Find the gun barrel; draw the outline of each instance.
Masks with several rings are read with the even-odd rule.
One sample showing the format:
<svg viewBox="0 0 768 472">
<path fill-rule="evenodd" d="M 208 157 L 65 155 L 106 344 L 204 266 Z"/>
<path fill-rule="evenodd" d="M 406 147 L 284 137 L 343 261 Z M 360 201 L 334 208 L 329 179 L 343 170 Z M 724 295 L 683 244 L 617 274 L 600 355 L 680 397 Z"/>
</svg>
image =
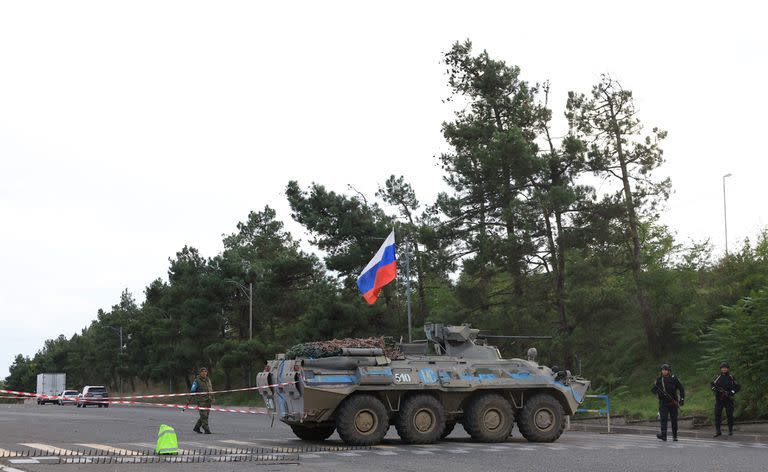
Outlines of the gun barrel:
<svg viewBox="0 0 768 472">
<path fill-rule="evenodd" d="M 524 340 L 545 340 L 552 339 L 552 336 L 515 336 L 497 335 L 493 335 L 479 334 L 476 338 L 485 339 L 501 339 Z"/>
</svg>

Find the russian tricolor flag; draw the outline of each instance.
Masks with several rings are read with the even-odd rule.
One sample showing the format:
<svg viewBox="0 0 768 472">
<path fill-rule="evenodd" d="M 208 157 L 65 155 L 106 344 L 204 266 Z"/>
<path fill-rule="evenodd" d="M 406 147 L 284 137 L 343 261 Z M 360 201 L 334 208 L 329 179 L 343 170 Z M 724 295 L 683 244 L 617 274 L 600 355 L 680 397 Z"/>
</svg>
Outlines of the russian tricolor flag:
<svg viewBox="0 0 768 472">
<path fill-rule="evenodd" d="M 389 283 L 396 278 L 397 268 L 396 270 L 395 234 L 393 230 L 386 239 L 376 254 L 361 273 L 357 281 L 358 287 L 366 301 L 372 305 L 377 299 L 381 288 Z"/>
</svg>

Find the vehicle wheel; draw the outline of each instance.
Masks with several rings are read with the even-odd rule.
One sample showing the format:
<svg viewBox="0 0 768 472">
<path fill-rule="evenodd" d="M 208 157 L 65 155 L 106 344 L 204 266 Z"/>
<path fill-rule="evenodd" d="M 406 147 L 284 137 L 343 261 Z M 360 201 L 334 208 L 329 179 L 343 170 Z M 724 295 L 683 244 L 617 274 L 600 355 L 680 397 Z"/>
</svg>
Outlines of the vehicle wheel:
<svg viewBox="0 0 768 472">
<path fill-rule="evenodd" d="M 518 414 L 517 421 L 521 433 L 528 441 L 535 442 L 552 442 L 559 438 L 563 432 L 565 427 L 565 413 L 562 406 L 558 400 L 549 394 L 539 394 L 530 398 L 525 404 Z"/>
<path fill-rule="evenodd" d="M 312 427 L 296 425 L 292 425 L 291 428 L 296 436 L 302 440 L 307 441 L 322 441 L 328 439 L 335 431 L 335 426 L 324 426 Z"/>
<path fill-rule="evenodd" d="M 503 442 L 510 436 L 514 423 L 514 416 L 510 401 L 498 394 L 489 393 L 480 395 L 471 401 L 464 415 L 464 427 L 473 439 L 482 442 Z"/>
<path fill-rule="evenodd" d="M 415 444 L 430 444 L 439 440 L 445 427 L 445 415 L 443 405 L 434 397 L 426 394 L 409 396 L 403 401 L 395 424 L 398 434 L 404 442 Z"/>
<path fill-rule="evenodd" d="M 84 403 L 82 404 L 82 408 L 86 408 L 87 405 Z"/>
<path fill-rule="evenodd" d="M 388 415 L 384 404 L 375 396 L 368 394 L 359 394 L 347 398 L 338 409 L 336 413 L 336 428 L 342 440 L 347 444 L 364 446 L 377 444 L 382 440 L 389 428 Z"/>
<path fill-rule="evenodd" d="M 444 439 L 450 435 L 454 429 L 456 425 L 456 422 L 447 422 L 443 431 L 440 437 L 441 440 Z"/>
</svg>

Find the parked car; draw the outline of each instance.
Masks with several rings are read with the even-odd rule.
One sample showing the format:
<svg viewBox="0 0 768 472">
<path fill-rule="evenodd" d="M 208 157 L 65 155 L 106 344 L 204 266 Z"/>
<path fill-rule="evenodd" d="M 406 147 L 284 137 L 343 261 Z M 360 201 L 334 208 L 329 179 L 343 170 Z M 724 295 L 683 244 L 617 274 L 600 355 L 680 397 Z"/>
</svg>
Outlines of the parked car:
<svg viewBox="0 0 768 472">
<path fill-rule="evenodd" d="M 108 398 L 109 395 L 106 387 L 102 386 L 85 386 L 82 393 L 78 396 L 77 407 L 82 407 L 84 408 L 88 405 L 97 405 L 100 407 L 109 407 L 109 403 L 107 403 L 102 399 Z"/>
<path fill-rule="evenodd" d="M 77 404 L 79 396 L 79 392 L 75 390 L 64 390 L 58 395 L 61 397 L 58 401 L 58 405 L 71 404 Z"/>
</svg>

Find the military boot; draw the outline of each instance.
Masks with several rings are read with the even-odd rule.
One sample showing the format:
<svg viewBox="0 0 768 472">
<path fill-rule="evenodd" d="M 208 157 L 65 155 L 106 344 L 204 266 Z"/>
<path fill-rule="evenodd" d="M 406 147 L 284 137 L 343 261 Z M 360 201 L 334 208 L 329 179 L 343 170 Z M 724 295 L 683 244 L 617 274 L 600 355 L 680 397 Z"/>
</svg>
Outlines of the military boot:
<svg viewBox="0 0 768 472">
<path fill-rule="evenodd" d="M 663 434 L 659 433 L 661 434 L 657 434 L 657 438 L 663 441 L 667 441 L 667 436 L 664 434 Z"/>
<path fill-rule="evenodd" d="M 212 433 L 208 427 L 203 427 L 205 434 L 212 434 Z"/>
</svg>

